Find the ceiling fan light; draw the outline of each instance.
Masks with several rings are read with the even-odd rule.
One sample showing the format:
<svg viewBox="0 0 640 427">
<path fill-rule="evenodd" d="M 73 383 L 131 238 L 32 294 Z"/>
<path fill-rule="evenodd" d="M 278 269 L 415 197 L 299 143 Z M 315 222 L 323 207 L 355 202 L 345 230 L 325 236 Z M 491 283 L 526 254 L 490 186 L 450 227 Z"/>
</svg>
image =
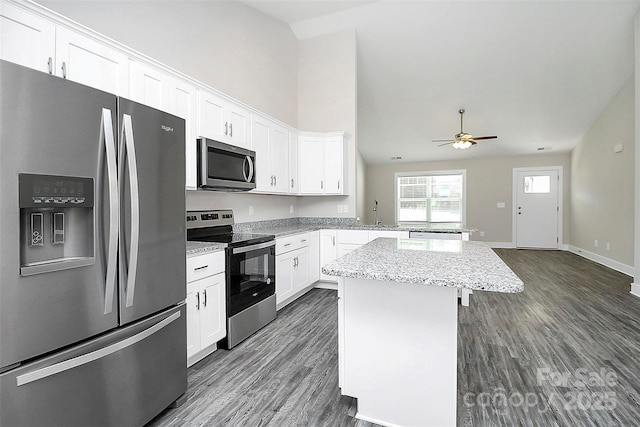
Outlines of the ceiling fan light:
<svg viewBox="0 0 640 427">
<path fill-rule="evenodd" d="M 466 149 L 472 146 L 473 145 L 470 141 L 466 140 L 459 140 L 452 144 L 452 146 L 456 149 Z"/>
</svg>

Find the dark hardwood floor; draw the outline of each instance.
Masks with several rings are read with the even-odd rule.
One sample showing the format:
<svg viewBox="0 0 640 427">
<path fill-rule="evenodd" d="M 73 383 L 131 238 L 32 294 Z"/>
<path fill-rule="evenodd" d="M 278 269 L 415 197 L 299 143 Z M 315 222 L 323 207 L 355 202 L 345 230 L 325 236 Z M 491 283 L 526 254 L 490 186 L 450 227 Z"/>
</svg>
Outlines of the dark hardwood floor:
<svg viewBox="0 0 640 427">
<path fill-rule="evenodd" d="M 640 299 L 628 294 L 631 278 L 567 252 L 511 250 L 495 251 L 525 282 L 525 292 L 519 294 L 473 293 L 470 307 L 459 307 L 458 368 L 458 426 L 640 426 Z M 337 301 L 335 291 L 316 288 L 278 313 L 278 318 L 232 351 L 219 350 L 189 369 L 188 401 L 180 407 L 164 411 L 148 426 L 342 426 L 369 427 L 373 425 L 354 419 L 355 400 L 339 394 L 337 372 Z"/>
</svg>

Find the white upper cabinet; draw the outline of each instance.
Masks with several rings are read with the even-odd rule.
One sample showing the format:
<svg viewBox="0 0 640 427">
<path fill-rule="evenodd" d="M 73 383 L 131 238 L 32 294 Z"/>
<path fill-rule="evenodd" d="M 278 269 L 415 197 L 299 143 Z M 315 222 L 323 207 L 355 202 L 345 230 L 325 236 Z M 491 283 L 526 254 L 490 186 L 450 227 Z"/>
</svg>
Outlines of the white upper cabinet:
<svg viewBox="0 0 640 427">
<path fill-rule="evenodd" d="M 250 114 L 246 109 L 223 98 L 211 92 L 201 90 L 199 93 L 199 110 L 198 135 L 244 148 L 250 149 L 251 143 L 249 136 Z"/>
<path fill-rule="evenodd" d="M 346 134 L 335 135 L 307 134 L 301 133 L 299 139 L 299 157 L 300 195 L 341 195 L 346 194 L 346 177 L 347 153 Z"/>
<path fill-rule="evenodd" d="M 260 115 L 254 114 L 252 118 L 251 132 L 252 138 L 252 150 L 256 152 L 256 192 L 276 193 L 280 194 L 289 192 L 289 162 L 288 158 L 289 140 L 289 133 L 285 128 Z"/>
<path fill-rule="evenodd" d="M 57 70 L 55 74 L 61 77 L 120 96 L 129 97 L 129 76 L 128 57 L 123 53 L 80 33 L 58 26 L 56 30 L 56 58 Z"/>
<path fill-rule="evenodd" d="M 185 181 L 187 189 L 197 189 L 196 165 L 197 111 L 197 91 L 196 86 L 187 81 L 144 62 L 138 61 L 131 61 L 131 77 L 130 84 L 131 94 L 130 98 L 135 101 L 169 113 L 185 119 L 185 150 L 186 172 Z"/>
<path fill-rule="evenodd" d="M 18 7 L 2 1 L 0 7 L 0 58 L 30 68 L 49 73 L 53 73 L 55 66 L 55 24 L 28 12 Z"/>
<path fill-rule="evenodd" d="M 299 177 L 299 149 L 298 132 L 289 132 L 289 184 L 288 193 L 294 195 L 298 194 L 300 190 Z"/>
<path fill-rule="evenodd" d="M 86 35 L 54 23 L 6 2 L 0 2 L 0 58 L 31 68 L 52 74 L 111 93 L 122 96 L 129 96 L 128 57 L 123 53 Z"/>
<path fill-rule="evenodd" d="M 170 113 L 182 118 L 186 120 L 185 137 L 185 152 L 186 170 L 185 183 L 187 189 L 197 189 L 197 124 L 197 109 L 198 105 L 197 90 L 194 85 L 186 81 L 179 79 L 174 79 L 172 84 L 169 88 Z"/>
</svg>

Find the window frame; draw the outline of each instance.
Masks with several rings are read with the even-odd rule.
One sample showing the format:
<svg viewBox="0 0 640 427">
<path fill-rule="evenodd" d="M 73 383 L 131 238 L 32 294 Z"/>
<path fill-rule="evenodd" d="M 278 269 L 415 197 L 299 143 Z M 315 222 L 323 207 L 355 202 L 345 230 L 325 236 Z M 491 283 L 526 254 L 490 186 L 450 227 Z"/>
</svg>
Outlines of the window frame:
<svg viewBox="0 0 640 427">
<path fill-rule="evenodd" d="M 466 174 L 466 169 L 459 169 L 457 170 L 418 171 L 400 172 L 394 173 L 394 201 L 395 207 L 394 211 L 395 217 L 395 223 L 405 225 L 434 223 L 433 222 L 419 221 L 398 221 L 400 207 L 398 190 L 399 188 L 399 178 L 409 177 L 424 176 L 462 175 L 461 218 L 460 224 L 466 224 L 466 209 L 467 205 L 466 200 L 466 189 L 467 185 Z M 458 222 L 437 222 L 440 223 L 453 223 L 458 224 Z"/>
</svg>

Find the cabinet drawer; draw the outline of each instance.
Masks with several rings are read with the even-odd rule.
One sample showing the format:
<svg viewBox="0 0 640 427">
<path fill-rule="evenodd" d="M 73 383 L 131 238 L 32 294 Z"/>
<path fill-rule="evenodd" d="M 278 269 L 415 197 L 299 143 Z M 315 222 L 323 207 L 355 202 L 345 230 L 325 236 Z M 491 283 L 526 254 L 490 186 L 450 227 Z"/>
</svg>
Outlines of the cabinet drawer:
<svg viewBox="0 0 640 427">
<path fill-rule="evenodd" d="M 187 258 L 187 282 L 191 282 L 197 280 L 214 275 L 215 274 L 225 272 L 225 251 L 221 251 L 217 252 L 211 253 Z"/>
<path fill-rule="evenodd" d="M 367 230 L 338 230 L 337 237 L 338 243 L 355 244 L 364 244 L 368 243 L 369 239 L 368 232 Z"/>
<path fill-rule="evenodd" d="M 310 238 L 309 233 L 304 233 L 280 238 L 276 238 L 276 255 L 277 255 L 308 246 Z"/>
</svg>

